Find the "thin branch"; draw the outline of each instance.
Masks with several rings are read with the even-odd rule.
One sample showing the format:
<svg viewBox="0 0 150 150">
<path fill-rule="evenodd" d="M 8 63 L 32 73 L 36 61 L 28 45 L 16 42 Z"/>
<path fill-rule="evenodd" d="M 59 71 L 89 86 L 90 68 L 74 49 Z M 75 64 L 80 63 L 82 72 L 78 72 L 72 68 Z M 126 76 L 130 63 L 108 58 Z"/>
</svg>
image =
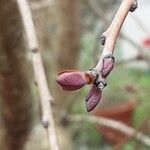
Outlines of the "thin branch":
<svg viewBox="0 0 150 150">
<path fill-rule="evenodd" d="M 144 145 L 149 146 L 150 146 L 150 137 L 149 137 L 145 135 L 141 132 L 136 131 L 134 128 L 128 126 L 121 122 L 106 118 L 102 117 L 89 116 L 83 115 L 71 115 L 73 116 L 68 116 L 67 120 L 68 119 L 70 121 L 81 122 L 83 121 L 95 123 L 100 125 L 108 127 L 121 132 L 131 137 L 133 136 L 134 137 L 139 141 L 143 143 Z"/>
<path fill-rule="evenodd" d="M 106 31 L 102 34 L 101 38 L 101 42 L 104 46 L 101 57 L 99 59 L 98 63 L 95 68 L 99 73 L 100 71 L 100 76 L 102 76 L 101 73 L 103 66 L 103 61 L 105 56 L 109 55 L 113 55 L 114 51 L 114 50 L 119 33 L 124 22 L 129 12 L 133 6 L 137 1 L 135 0 L 123 0 L 114 18 L 112 22 Z M 88 0 L 88 1 L 93 11 L 95 7 L 96 8 L 94 12 L 97 16 L 98 14 L 100 18 L 102 15 L 97 12 L 98 7 L 96 7 L 96 3 L 94 6 L 91 1 L 92 0 Z M 106 18 L 102 17 L 104 20 L 104 22 L 106 22 Z"/>
<path fill-rule="evenodd" d="M 123 23 L 124 23 L 124 21 L 126 17 L 129 12 L 130 9 L 134 2 L 134 0 L 123 0 L 118 11 L 117 12 L 111 24 L 104 34 L 106 37 L 105 45 L 103 51 L 103 55 L 107 54 L 108 53 L 113 53 L 114 51 L 115 46 L 117 37 L 118 37 L 119 33 Z"/>
<path fill-rule="evenodd" d="M 94 1 L 90 0 L 87 0 L 88 3 L 92 11 L 95 15 L 97 17 L 102 19 L 103 21 L 104 26 L 106 26 L 107 25 L 109 21 L 107 20 L 106 16 L 102 10 L 101 12 L 101 10 L 98 6 L 98 5 L 95 0 Z M 121 33 L 120 34 L 120 38 L 121 38 L 126 41 L 133 46 L 138 50 L 139 50 L 140 54 L 142 51 L 143 47 L 142 47 L 131 39 L 132 38 L 127 37 L 125 34 Z"/>
<path fill-rule="evenodd" d="M 52 150 L 59 150 L 58 142 L 54 122 L 51 105 L 52 97 L 49 91 L 47 83 L 45 74 L 41 57 L 39 49 L 39 47 L 36 34 L 35 29 L 33 22 L 32 17 L 27 0 L 17 0 L 18 5 L 19 9 L 22 19 L 27 41 L 28 47 L 32 53 L 32 61 L 34 70 L 35 78 L 37 84 L 41 102 L 42 111 L 43 115 L 42 117 L 43 125 L 47 131 L 49 139 L 50 146 Z"/>
<path fill-rule="evenodd" d="M 123 0 L 112 22 L 106 31 L 102 34 L 101 39 L 101 44 L 105 46 L 104 47 L 100 58 L 95 68 L 94 67 L 96 73 L 98 73 L 98 77 L 95 82 L 96 83 L 98 83 L 97 88 L 102 91 L 107 84 L 104 83 L 106 83 L 106 79 L 108 75 L 111 71 L 113 69 L 114 63 L 114 55 L 113 57 L 114 50 L 119 33 L 124 22 L 129 12 L 135 10 L 135 9 L 137 5 L 137 1 L 135 0 Z M 105 64 L 107 64 L 104 68 L 104 61 L 107 62 L 109 61 L 110 62 Z M 106 70 L 106 74 L 103 74 L 103 70 Z M 108 60 L 109 58 L 110 60 L 110 61 Z M 105 68 L 107 69 L 102 69 Z"/>
</svg>

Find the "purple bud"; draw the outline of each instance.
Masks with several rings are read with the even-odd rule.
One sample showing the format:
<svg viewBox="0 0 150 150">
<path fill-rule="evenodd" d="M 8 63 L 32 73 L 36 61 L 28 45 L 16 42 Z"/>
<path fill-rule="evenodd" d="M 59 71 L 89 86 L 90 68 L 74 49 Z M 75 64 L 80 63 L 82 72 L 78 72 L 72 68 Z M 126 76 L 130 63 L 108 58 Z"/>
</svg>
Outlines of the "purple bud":
<svg viewBox="0 0 150 150">
<path fill-rule="evenodd" d="M 86 107 L 88 112 L 92 111 L 97 105 L 101 99 L 102 91 L 99 91 L 95 85 L 93 84 L 85 100 L 86 100 Z"/>
<path fill-rule="evenodd" d="M 56 82 L 61 86 L 63 90 L 70 91 L 77 90 L 83 87 L 88 82 L 86 76 L 85 78 L 85 74 L 82 72 L 71 70 L 66 70 L 68 71 L 64 71 L 57 74 L 57 77 Z"/>
<path fill-rule="evenodd" d="M 107 77 L 112 70 L 113 69 L 115 60 L 113 55 L 111 54 L 107 55 L 106 55 L 103 60 L 102 76 L 104 77 Z"/>
</svg>

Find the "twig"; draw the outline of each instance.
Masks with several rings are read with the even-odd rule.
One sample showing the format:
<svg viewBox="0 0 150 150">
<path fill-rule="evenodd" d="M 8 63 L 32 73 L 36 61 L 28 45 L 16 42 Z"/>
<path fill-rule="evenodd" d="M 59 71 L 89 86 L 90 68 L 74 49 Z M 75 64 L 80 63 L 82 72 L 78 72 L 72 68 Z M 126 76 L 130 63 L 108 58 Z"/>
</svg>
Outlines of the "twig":
<svg viewBox="0 0 150 150">
<path fill-rule="evenodd" d="M 107 30 L 104 34 L 104 35 L 106 38 L 105 45 L 103 50 L 103 54 L 101 55 L 104 55 L 108 53 L 112 53 L 114 52 L 114 48 L 116 43 L 116 40 L 117 38 L 123 23 L 130 9 L 134 2 L 134 0 L 123 0 L 118 11 L 115 16 L 111 24 Z"/>
<path fill-rule="evenodd" d="M 96 64 L 96 69 L 100 71 L 101 71 L 103 64 L 103 60 L 104 56 L 109 54 L 113 54 L 116 43 L 117 38 L 118 36 L 123 23 L 131 8 L 136 1 L 137 0 L 123 0 L 118 11 L 117 12 L 111 24 L 108 28 L 103 34 L 101 37 L 102 37 L 102 43 L 105 44 L 103 50 L 101 57 L 100 57 L 97 66 Z M 96 5 L 92 4 L 91 0 L 88 0 L 88 2 L 90 5 L 92 9 L 92 10 L 96 10 L 93 12 L 97 15 L 95 16 L 98 16 L 103 18 L 101 19 L 104 19 L 105 24 L 106 22 L 106 18 L 105 18 L 101 16 L 103 15 L 99 13 L 98 12 Z"/>
<path fill-rule="evenodd" d="M 113 69 L 114 63 L 114 55 L 113 57 L 114 50 L 119 33 L 122 26 L 130 10 L 131 11 L 133 12 L 137 7 L 137 1 L 135 0 L 123 0 L 112 22 L 106 31 L 102 34 L 101 39 L 101 44 L 105 46 L 104 47 L 100 58 L 94 70 L 98 75 L 98 76 L 95 81 L 95 83 L 97 83 L 98 90 L 100 90 L 102 91 L 107 84 L 106 83 L 106 79 L 108 75 L 111 71 Z M 106 70 L 106 74 L 103 74 L 103 70 Z M 103 64 L 105 63 L 103 62 L 109 62 L 107 63 Z M 103 65 L 107 64 L 106 65 L 106 66 Z M 107 69 L 102 69 L 105 68 Z"/>
<path fill-rule="evenodd" d="M 103 126 L 105 126 L 111 128 L 115 130 L 117 130 L 131 137 L 133 136 L 134 137 L 139 141 L 148 146 L 150 146 L 150 137 L 149 137 L 145 135 L 141 132 L 136 131 L 134 128 L 128 126 L 121 122 L 106 118 L 102 117 L 89 116 L 83 115 L 71 115 L 73 116 L 69 116 L 66 118 L 70 121 L 81 122 L 83 121 L 90 122 L 102 125 Z"/>
<path fill-rule="evenodd" d="M 108 22 L 109 22 L 106 17 L 106 16 L 102 10 L 101 12 L 101 10 L 98 6 L 96 2 L 91 0 L 87 0 L 88 3 L 91 9 L 95 15 L 97 17 L 102 19 L 103 21 L 104 26 L 107 26 Z M 127 42 L 133 46 L 138 50 L 139 50 L 139 53 L 143 53 L 142 52 L 143 47 L 142 47 L 131 39 L 131 38 L 128 37 L 122 33 L 120 33 L 120 38 L 122 38 L 122 39 L 127 41 Z"/>
<path fill-rule="evenodd" d="M 59 150 L 59 147 L 56 132 L 54 122 L 51 105 L 52 97 L 49 91 L 47 83 L 45 74 L 41 57 L 40 53 L 37 39 L 33 22 L 32 17 L 27 0 L 17 0 L 18 5 L 19 9 L 22 19 L 27 41 L 28 47 L 31 50 L 32 54 L 32 60 L 34 71 L 36 81 L 38 88 L 39 93 L 41 102 L 43 116 L 42 117 L 43 125 L 47 131 L 49 139 L 50 146 L 52 150 Z"/>
</svg>

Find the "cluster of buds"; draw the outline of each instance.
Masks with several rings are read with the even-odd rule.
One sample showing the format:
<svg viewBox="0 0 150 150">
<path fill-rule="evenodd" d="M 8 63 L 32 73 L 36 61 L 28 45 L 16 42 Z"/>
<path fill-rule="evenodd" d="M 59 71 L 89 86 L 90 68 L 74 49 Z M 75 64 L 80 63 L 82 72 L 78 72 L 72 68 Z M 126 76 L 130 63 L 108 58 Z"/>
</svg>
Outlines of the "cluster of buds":
<svg viewBox="0 0 150 150">
<path fill-rule="evenodd" d="M 74 70 L 69 70 L 63 71 L 58 73 L 57 76 L 56 82 L 61 86 L 63 90 L 70 91 L 78 90 L 86 85 L 91 85 L 91 88 L 88 94 L 85 99 L 87 111 L 89 112 L 93 110 L 99 102 L 100 101 L 102 96 L 102 92 L 104 88 L 107 84 L 106 82 L 106 78 L 111 71 L 113 69 L 115 60 L 113 55 L 111 54 L 107 55 L 102 58 L 102 66 L 99 67 L 101 68 L 93 68 L 88 71 L 84 72 L 82 72 Z"/>
</svg>

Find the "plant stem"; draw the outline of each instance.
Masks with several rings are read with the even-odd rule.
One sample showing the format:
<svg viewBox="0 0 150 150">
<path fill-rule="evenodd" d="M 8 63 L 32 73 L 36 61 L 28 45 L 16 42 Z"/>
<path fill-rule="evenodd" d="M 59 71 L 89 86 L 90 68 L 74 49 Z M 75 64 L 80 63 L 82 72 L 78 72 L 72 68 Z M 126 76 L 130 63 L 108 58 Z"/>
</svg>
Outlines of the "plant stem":
<svg viewBox="0 0 150 150">
<path fill-rule="evenodd" d="M 104 37 L 106 37 L 105 45 L 101 56 L 97 65 L 96 66 L 96 67 L 98 70 L 101 69 L 103 58 L 105 55 L 109 54 L 113 54 L 114 52 L 114 50 L 116 43 L 117 38 L 119 34 L 121 28 L 129 12 L 131 7 L 135 1 L 136 0 L 123 0 L 113 20 L 111 24 L 105 32 L 103 33 Z"/>
<path fill-rule="evenodd" d="M 86 115 L 72 115 L 67 117 L 67 119 L 70 121 L 81 122 L 83 121 L 95 123 L 97 124 L 111 128 L 115 130 L 117 130 L 131 137 L 133 137 L 137 139 L 137 140 L 150 147 L 150 137 L 149 137 L 145 135 L 141 132 L 139 132 L 135 129 L 129 126 L 128 126 L 121 122 L 110 119 L 103 117 L 88 116 Z"/>
</svg>

